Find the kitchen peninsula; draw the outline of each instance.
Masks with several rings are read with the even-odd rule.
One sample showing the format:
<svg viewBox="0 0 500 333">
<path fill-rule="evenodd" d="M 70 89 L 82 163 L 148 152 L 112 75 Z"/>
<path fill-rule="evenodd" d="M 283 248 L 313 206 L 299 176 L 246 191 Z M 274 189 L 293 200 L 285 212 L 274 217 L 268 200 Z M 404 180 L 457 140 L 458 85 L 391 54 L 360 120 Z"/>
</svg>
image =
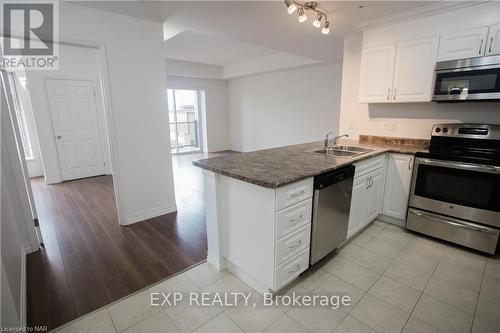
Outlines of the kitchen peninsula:
<svg viewBox="0 0 500 333">
<path fill-rule="evenodd" d="M 341 140 L 342 147 L 364 147 L 369 151 L 349 156 L 335 156 L 318 153 L 323 147 L 323 142 L 315 142 L 211 158 L 193 162 L 194 165 L 203 169 L 208 246 L 207 261 L 219 270 L 226 268 L 261 293 L 278 291 L 298 277 L 303 272 L 309 268 L 310 241 L 313 199 L 313 182 L 315 176 L 350 165 L 355 165 L 353 196 L 351 207 L 355 206 L 356 214 L 349 217 L 349 238 L 382 213 L 387 165 L 390 158 L 404 157 L 404 168 L 409 167 L 408 177 L 410 179 L 414 153 L 427 147 L 428 142 L 424 140 L 402 139 L 361 136 L 359 140 Z M 366 195 L 360 198 L 354 196 L 357 180 L 367 190 Z M 399 204 L 400 193 L 392 193 Z M 362 208 L 366 201 L 370 207 Z M 368 197 L 371 186 L 373 193 Z"/>
</svg>

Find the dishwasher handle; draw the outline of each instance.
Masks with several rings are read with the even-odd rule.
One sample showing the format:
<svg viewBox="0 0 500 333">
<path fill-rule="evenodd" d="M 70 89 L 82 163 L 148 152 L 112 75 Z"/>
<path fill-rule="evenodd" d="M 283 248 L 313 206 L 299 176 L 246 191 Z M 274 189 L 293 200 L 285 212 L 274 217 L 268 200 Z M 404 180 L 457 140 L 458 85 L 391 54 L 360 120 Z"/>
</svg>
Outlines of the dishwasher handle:
<svg viewBox="0 0 500 333">
<path fill-rule="evenodd" d="M 354 177 L 355 169 L 355 165 L 350 165 L 345 167 L 344 167 L 328 172 L 319 175 L 314 178 L 314 190 L 320 190 L 325 188 L 343 181 Z"/>
</svg>

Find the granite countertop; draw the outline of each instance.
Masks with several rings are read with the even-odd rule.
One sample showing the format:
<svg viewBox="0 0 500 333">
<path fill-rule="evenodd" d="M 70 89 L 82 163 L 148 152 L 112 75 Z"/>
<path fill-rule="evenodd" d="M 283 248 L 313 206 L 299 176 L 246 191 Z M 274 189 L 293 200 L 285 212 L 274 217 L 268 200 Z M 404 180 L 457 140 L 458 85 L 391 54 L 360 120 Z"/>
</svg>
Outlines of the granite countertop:
<svg viewBox="0 0 500 333">
<path fill-rule="evenodd" d="M 196 166 L 220 174 L 267 188 L 277 188 L 302 179 L 314 176 L 388 152 L 414 154 L 418 151 L 427 149 L 426 142 L 418 142 L 418 144 L 408 144 L 408 142 L 394 141 L 373 140 L 373 137 L 361 137 L 362 141 L 354 140 L 340 140 L 339 144 L 364 147 L 373 149 L 373 151 L 352 157 L 341 157 L 321 154 L 313 152 L 322 148 L 323 143 L 321 141 L 275 148 L 244 153 L 240 153 L 198 160 L 192 163 Z"/>
</svg>

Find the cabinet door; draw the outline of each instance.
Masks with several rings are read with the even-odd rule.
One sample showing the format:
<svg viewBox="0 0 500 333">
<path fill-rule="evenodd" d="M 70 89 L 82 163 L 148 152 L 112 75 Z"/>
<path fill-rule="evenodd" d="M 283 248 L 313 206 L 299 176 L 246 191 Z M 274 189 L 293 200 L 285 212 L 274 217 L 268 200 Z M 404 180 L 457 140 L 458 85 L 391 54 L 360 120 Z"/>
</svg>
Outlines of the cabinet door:
<svg viewBox="0 0 500 333">
<path fill-rule="evenodd" d="M 364 225 L 365 217 L 365 199 L 367 191 L 367 176 L 361 177 L 354 180 L 352 192 L 350 211 L 349 215 L 348 230 L 348 238 Z"/>
<path fill-rule="evenodd" d="M 437 57 L 438 39 L 437 35 L 431 37 L 418 39 L 397 44 L 393 92 L 392 97 L 393 101 L 398 102 L 418 102 L 431 101 L 432 91 L 433 72 Z"/>
<path fill-rule="evenodd" d="M 382 214 L 398 219 L 403 220 L 405 219 L 411 182 L 413 163 L 413 155 L 397 154 L 389 154 L 386 177 L 383 206 Z"/>
<path fill-rule="evenodd" d="M 491 26 L 489 31 L 487 44 L 486 49 L 486 55 L 495 55 L 500 54 L 500 24 L 496 24 Z"/>
<path fill-rule="evenodd" d="M 488 27 L 480 27 L 478 28 L 471 29 L 455 32 L 449 32 L 441 34 L 438 57 L 438 61 L 454 60 L 466 58 L 477 57 L 484 55 L 486 46 L 486 42 L 488 31 Z"/>
<path fill-rule="evenodd" d="M 360 102 L 373 103 L 379 102 L 386 103 L 390 101 L 391 97 L 391 92 L 393 80 L 396 45 L 389 45 L 389 46 L 366 48 L 362 50 L 359 99 Z"/>
<path fill-rule="evenodd" d="M 364 223 L 367 224 L 373 221 L 382 211 L 382 206 L 384 191 L 384 169 L 380 169 L 368 175 L 368 189 L 366 195 L 366 208 L 365 219 Z"/>
</svg>

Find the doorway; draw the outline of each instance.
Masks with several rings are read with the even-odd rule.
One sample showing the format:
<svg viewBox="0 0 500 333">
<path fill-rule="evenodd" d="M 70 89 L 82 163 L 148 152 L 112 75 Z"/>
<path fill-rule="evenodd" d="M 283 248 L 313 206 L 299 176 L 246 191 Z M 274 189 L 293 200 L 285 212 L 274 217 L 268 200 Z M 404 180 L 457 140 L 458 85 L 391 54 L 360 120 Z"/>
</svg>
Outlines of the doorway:
<svg viewBox="0 0 500 333">
<path fill-rule="evenodd" d="M 172 154 L 201 152 L 201 144 L 200 107 L 202 104 L 200 99 L 202 94 L 198 90 L 176 89 L 168 89 L 168 105 L 170 129 L 171 148 Z"/>
</svg>

